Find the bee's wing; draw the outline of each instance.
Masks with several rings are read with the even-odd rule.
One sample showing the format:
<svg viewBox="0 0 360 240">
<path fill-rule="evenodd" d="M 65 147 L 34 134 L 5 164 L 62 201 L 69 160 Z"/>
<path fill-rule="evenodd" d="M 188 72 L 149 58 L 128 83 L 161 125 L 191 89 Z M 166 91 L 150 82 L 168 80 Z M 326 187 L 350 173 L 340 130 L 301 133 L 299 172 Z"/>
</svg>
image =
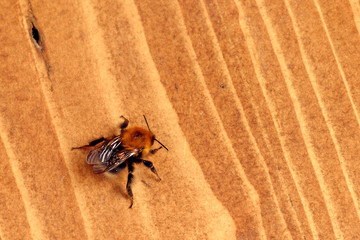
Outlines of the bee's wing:
<svg viewBox="0 0 360 240">
<path fill-rule="evenodd" d="M 119 166 L 119 165 L 123 163 L 130 158 L 138 155 L 139 153 L 138 149 L 124 149 L 126 150 L 119 151 L 114 157 L 114 161 L 111 161 L 111 165 L 110 163 L 105 170 L 106 171 L 110 171 L 114 169 Z"/>
<path fill-rule="evenodd" d="M 101 163 L 100 158 L 101 148 L 95 148 L 91 150 L 87 157 L 86 161 L 87 163 L 92 165 L 95 164 Z"/>
<path fill-rule="evenodd" d="M 104 173 L 106 170 L 106 165 L 102 163 L 98 164 L 94 164 L 93 167 L 93 173 L 97 174 Z"/>
<path fill-rule="evenodd" d="M 121 145 L 122 142 L 120 136 L 118 136 L 108 141 L 106 145 L 105 143 L 103 146 L 103 149 L 101 150 L 99 158 L 101 163 L 105 163 L 108 164 L 108 163 L 111 159 L 116 151 L 118 151 L 123 148 Z"/>
<path fill-rule="evenodd" d="M 109 140 L 107 140 L 96 145 L 94 147 L 89 153 L 86 161 L 88 164 L 93 165 L 93 172 L 97 174 L 105 172 L 108 167 L 112 165 L 111 162 L 114 153 L 116 149 L 118 149 L 121 145 L 121 140 L 119 136 Z"/>
<path fill-rule="evenodd" d="M 105 142 L 101 142 L 93 147 L 89 153 L 86 160 L 87 163 L 93 165 L 93 164 L 97 164 L 101 163 L 101 159 L 100 157 L 103 150 L 107 143 Z"/>
<path fill-rule="evenodd" d="M 91 165 L 93 165 L 93 172 L 97 174 L 102 173 L 104 172 L 107 166 L 107 164 L 103 162 L 101 162 L 101 157 L 100 157 L 105 145 L 106 144 L 102 143 L 97 145 L 89 152 L 89 153 L 87 157 L 86 162 Z"/>
</svg>

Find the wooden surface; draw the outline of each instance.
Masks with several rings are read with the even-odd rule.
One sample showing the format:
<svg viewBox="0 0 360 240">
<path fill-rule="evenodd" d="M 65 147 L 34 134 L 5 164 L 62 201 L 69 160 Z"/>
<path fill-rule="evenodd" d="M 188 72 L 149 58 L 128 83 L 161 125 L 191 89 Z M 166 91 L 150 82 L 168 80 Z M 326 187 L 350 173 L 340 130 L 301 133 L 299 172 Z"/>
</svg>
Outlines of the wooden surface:
<svg viewBox="0 0 360 240">
<path fill-rule="evenodd" d="M 360 65 L 360 1 L 294 0 L 241 0 L 157 1 L 148 0 L 12 1 L 6 0 L 0 2 L 0 153 L 1 158 L 0 199 L 0 240 L 15 239 L 336 239 L 360 239 Z M 151 129 L 170 151 L 161 151 L 147 159 L 152 160 L 163 180 L 159 182 L 149 170 L 137 165 L 133 189 L 135 202 L 132 210 L 125 190 L 127 170 L 114 177 L 94 174 L 85 162 L 87 151 L 70 151 L 71 147 L 83 145 L 94 139 L 119 133 L 120 115 L 128 116 L 131 126 L 146 126 L 142 118 L 143 113 L 147 116 Z M 40 39 L 34 40 L 35 28 L 39 31 Z"/>
</svg>

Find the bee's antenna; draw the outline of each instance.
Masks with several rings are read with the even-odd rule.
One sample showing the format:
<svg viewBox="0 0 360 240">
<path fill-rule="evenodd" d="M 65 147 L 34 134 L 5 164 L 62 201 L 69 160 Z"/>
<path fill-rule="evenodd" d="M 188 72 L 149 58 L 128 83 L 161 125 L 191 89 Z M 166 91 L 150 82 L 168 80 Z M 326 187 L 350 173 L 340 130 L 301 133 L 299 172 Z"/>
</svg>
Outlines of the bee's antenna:
<svg viewBox="0 0 360 240">
<path fill-rule="evenodd" d="M 150 129 L 146 118 L 144 114 L 143 116 L 149 131 L 151 132 L 151 130 Z"/>
<path fill-rule="evenodd" d="M 157 139 L 153 139 L 156 141 L 163 147 L 168 151 L 168 148 L 159 141 Z M 149 131 L 151 132 L 149 125 L 145 116 L 144 114 L 143 116 Z"/>
<path fill-rule="evenodd" d="M 157 139 L 153 139 L 156 141 L 163 147 L 168 151 L 168 148 L 159 141 Z"/>
</svg>

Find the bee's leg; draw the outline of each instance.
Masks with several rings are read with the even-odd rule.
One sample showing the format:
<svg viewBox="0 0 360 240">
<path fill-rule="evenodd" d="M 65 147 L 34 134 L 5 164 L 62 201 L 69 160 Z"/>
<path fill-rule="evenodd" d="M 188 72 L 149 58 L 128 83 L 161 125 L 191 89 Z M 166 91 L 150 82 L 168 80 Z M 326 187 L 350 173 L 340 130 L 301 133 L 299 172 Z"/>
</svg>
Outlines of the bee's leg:
<svg viewBox="0 0 360 240">
<path fill-rule="evenodd" d="M 155 153 L 162 148 L 162 146 L 158 147 L 160 148 L 150 150 L 151 155 L 152 154 L 156 154 Z"/>
<path fill-rule="evenodd" d="M 99 143 L 100 143 L 106 140 L 104 137 L 102 137 L 100 138 L 92 141 L 87 145 L 86 145 L 78 147 L 73 147 L 72 150 L 77 149 L 81 149 L 95 146 L 96 145 Z"/>
<path fill-rule="evenodd" d="M 140 159 L 146 167 L 150 169 L 159 179 L 161 182 L 161 179 L 151 161 L 147 161 L 147 160 Z"/>
<path fill-rule="evenodd" d="M 131 187 L 132 180 L 133 178 L 133 173 L 132 175 L 133 169 L 132 162 L 128 162 L 128 178 L 126 187 L 128 194 L 131 199 L 131 206 L 130 204 L 129 208 L 132 208 L 133 202 L 133 195 Z"/>
<path fill-rule="evenodd" d="M 124 119 L 124 121 L 120 126 L 121 131 L 122 131 L 128 126 L 129 122 L 130 121 L 123 116 L 120 117 Z"/>
</svg>

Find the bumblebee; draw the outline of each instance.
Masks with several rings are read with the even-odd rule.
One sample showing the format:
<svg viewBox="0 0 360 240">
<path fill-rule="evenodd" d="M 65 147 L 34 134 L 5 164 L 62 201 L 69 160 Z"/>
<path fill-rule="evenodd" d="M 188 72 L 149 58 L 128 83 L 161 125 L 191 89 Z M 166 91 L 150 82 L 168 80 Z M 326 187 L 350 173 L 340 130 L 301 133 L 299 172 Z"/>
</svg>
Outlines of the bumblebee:
<svg viewBox="0 0 360 240">
<path fill-rule="evenodd" d="M 124 119 L 124 121 L 120 126 L 121 131 L 120 135 L 109 138 L 103 138 L 97 139 L 84 146 L 72 148 L 72 149 L 86 149 L 91 148 L 91 149 L 86 158 L 86 162 L 93 167 L 93 172 L 96 174 L 100 174 L 106 172 L 116 173 L 127 166 L 128 170 L 128 176 L 126 188 L 131 201 L 130 209 L 133 205 L 133 193 L 131 187 L 133 176 L 133 163 L 143 163 L 148 168 L 161 180 L 161 179 L 151 161 L 141 159 L 149 153 L 154 154 L 163 147 L 168 151 L 168 150 L 161 142 L 156 139 L 154 134 L 151 131 L 145 116 L 144 117 L 148 130 L 137 126 L 128 128 L 129 120 L 122 116 L 120 117 Z M 161 145 L 159 148 L 151 149 L 151 148 L 155 141 Z"/>
</svg>

